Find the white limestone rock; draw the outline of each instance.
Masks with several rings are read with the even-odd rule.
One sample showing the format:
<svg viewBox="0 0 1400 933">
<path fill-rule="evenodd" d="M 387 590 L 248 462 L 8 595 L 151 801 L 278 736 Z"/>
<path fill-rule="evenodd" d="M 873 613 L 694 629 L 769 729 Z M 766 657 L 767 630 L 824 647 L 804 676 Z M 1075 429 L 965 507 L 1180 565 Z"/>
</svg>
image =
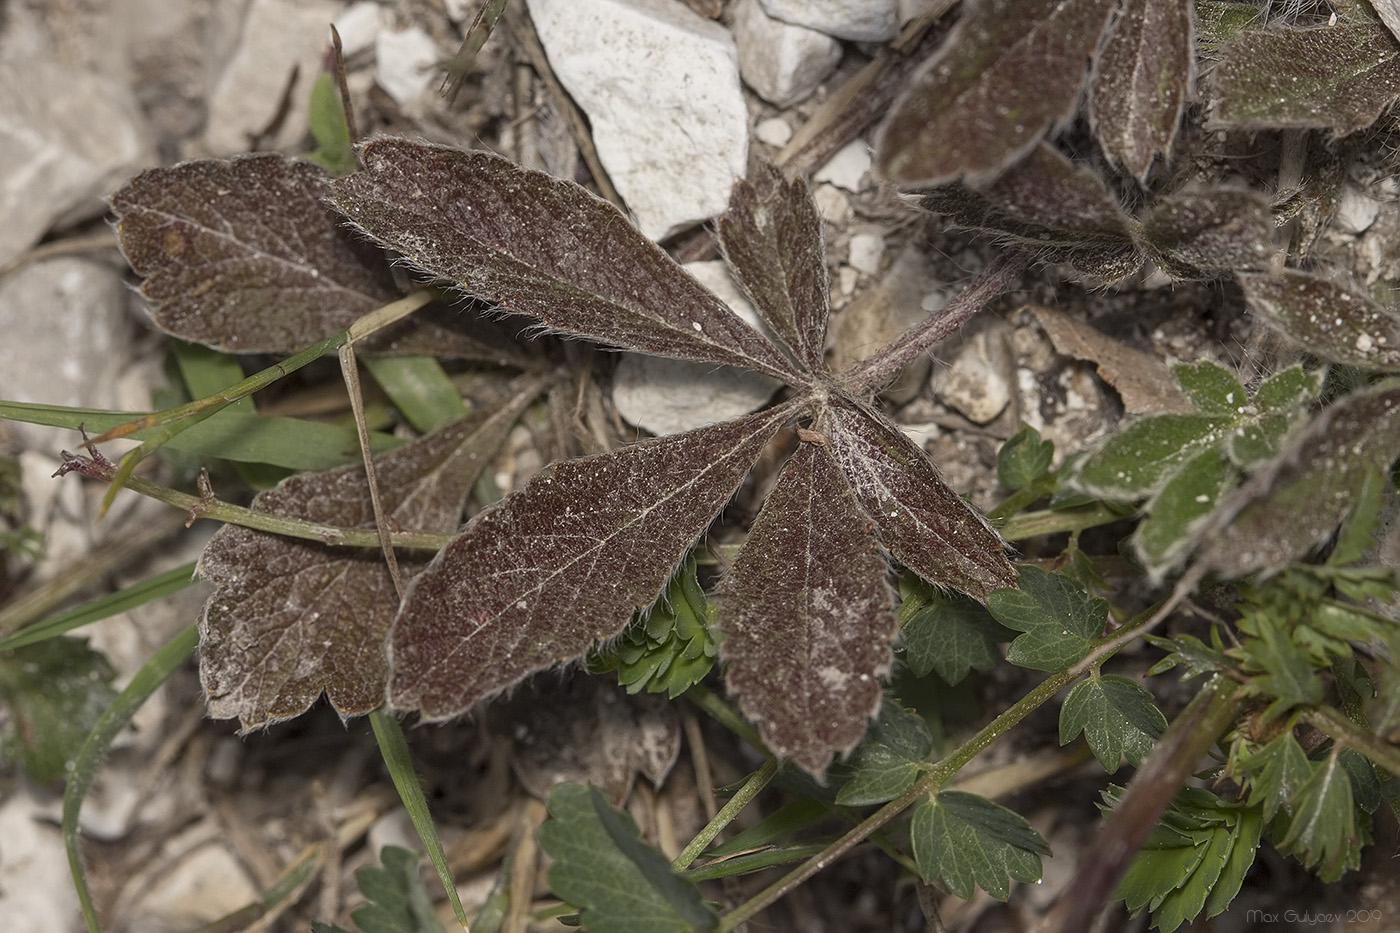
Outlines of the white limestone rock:
<svg viewBox="0 0 1400 933">
<path fill-rule="evenodd" d="M 262 141 L 263 149 L 290 149 L 298 144 L 306 132 L 310 83 L 320 69 L 323 53 L 329 42 L 327 24 L 335 21 L 345 7 L 335 0 L 252 0 L 245 16 L 240 44 L 216 83 L 209 104 L 208 126 L 203 137 L 205 148 L 214 155 L 229 155 L 247 151 L 249 135 L 260 132 L 275 114 L 293 66 L 300 66 L 298 86 L 292 94 L 290 109 L 276 138 Z"/>
<path fill-rule="evenodd" d="M 613 377 L 613 402 L 622 418 L 657 435 L 674 434 L 748 414 L 761 408 L 779 387 L 778 381 L 742 368 L 628 353 L 622 357 Z M 686 268 L 750 324 L 759 327 L 759 318 L 721 261 L 687 263 Z"/>
<path fill-rule="evenodd" d="M 1010 403 L 1009 370 L 1005 345 L 999 333 L 988 327 L 971 336 L 963 342 L 949 362 L 936 368 L 932 378 L 932 387 L 937 398 L 946 405 L 955 409 L 976 424 L 985 425 L 995 420 Z"/>
<path fill-rule="evenodd" d="M 777 117 L 761 120 L 754 128 L 754 137 L 763 143 L 776 148 L 784 147 L 793 138 L 793 131 L 790 125 L 784 120 Z"/>
<path fill-rule="evenodd" d="M 898 0 L 760 0 L 767 13 L 774 18 L 819 31 L 834 37 L 851 40 L 881 42 L 894 38 L 898 31 L 900 12 Z"/>
<path fill-rule="evenodd" d="M 359 0 L 345 9 L 334 21 L 337 30 L 341 38 L 343 55 L 348 59 L 373 47 L 381 28 L 382 17 L 380 5 L 372 0 Z"/>
<path fill-rule="evenodd" d="M 121 83 L 87 70 L 55 61 L 41 33 L 15 11 L 0 41 L 0 267 L 30 248 L 54 227 L 101 214 L 107 209 L 102 197 L 153 159 L 142 119 L 130 91 Z"/>
<path fill-rule="evenodd" d="M 529 0 L 528 6 L 551 64 L 563 84 L 589 117 L 599 157 L 643 233 L 656 240 L 723 212 L 733 183 L 747 172 L 748 114 L 739 83 L 738 54 L 730 33 L 718 24 L 704 19 L 674 0 Z"/>
<path fill-rule="evenodd" d="M 84 259 L 66 257 L 28 264 L 0 283 L 0 333 L 23 339 L 0 339 L 0 399 L 80 407 L 108 408 L 112 387 L 131 359 L 132 328 L 125 311 L 127 292 L 120 274 L 109 266 Z M 62 446 L 74 447 L 74 431 L 20 423 L 13 426 L 25 447 L 53 454 Z"/>
<path fill-rule="evenodd" d="M 836 66 L 842 55 L 841 43 L 826 34 L 770 17 L 764 11 L 759 0 L 740 0 L 735 10 L 732 29 L 738 50 L 740 73 L 744 81 L 760 96 L 779 107 L 791 106 L 811 94 Z"/>
<path fill-rule="evenodd" d="M 0 805 L 0 911 L 7 933 L 75 933 L 83 927 L 59 826 L 43 811 L 56 808 L 56 801 L 41 799 L 42 791 L 21 783 Z"/>
<path fill-rule="evenodd" d="M 1354 235 L 1364 233 L 1375 221 L 1380 211 L 1380 202 L 1350 183 L 1341 190 L 1332 222 L 1333 228 L 1343 233 Z"/>
<path fill-rule="evenodd" d="M 834 153 L 813 175 L 813 181 L 829 183 L 850 192 L 858 193 L 870 175 L 873 160 L 870 148 L 863 140 L 855 139 Z"/>
<path fill-rule="evenodd" d="M 382 30 L 376 36 L 376 82 L 399 106 L 411 112 L 418 109 L 422 96 L 441 82 L 441 75 L 434 70 L 433 65 L 444 57 L 428 33 L 415 25 L 400 31 Z"/>
</svg>

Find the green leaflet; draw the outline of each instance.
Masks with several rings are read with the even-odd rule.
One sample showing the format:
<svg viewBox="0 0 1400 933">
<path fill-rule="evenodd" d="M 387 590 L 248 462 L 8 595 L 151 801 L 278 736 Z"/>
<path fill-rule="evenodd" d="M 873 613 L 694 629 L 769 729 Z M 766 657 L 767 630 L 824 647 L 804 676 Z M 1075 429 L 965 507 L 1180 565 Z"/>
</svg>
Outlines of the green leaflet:
<svg viewBox="0 0 1400 933">
<path fill-rule="evenodd" d="M 1132 539 L 1134 551 L 1151 576 L 1161 577 L 1181 562 L 1197 543 L 1198 531 L 1237 484 L 1242 470 L 1278 454 L 1284 439 L 1304 415 L 1305 407 L 1321 390 L 1324 371 L 1309 372 L 1297 365 L 1278 372 L 1259 386 L 1252 400 L 1231 371 L 1210 360 L 1174 366 L 1171 373 L 1196 411 L 1191 413 L 1168 413 L 1140 418 L 1107 440 L 1082 461 L 1072 483 L 1103 498 L 1148 499 L 1145 518 Z"/>
<path fill-rule="evenodd" d="M 834 777 L 848 776 L 845 784 L 837 794 L 836 803 L 847 806 L 862 806 L 881 803 L 891 800 L 908 790 L 918 777 L 933 749 L 933 741 L 921 716 L 886 698 L 874 723 L 849 759 L 836 767 Z"/>
<path fill-rule="evenodd" d="M 355 874 L 358 887 L 369 903 L 353 910 L 352 918 L 361 933 L 442 933 L 443 928 L 436 918 L 427 892 L 418 873 L 419 855 L 401 847 L 385 846 L 381 853 L 381 865 L 358 868 Z M 312 927 L 313 933 L 350 933 L 340 926 L 316 922 Z"/>
<path fill-rule="evenodd" d="M 1152 695 L 1138 683 L 1118 675 L 1103 675 L 1075 684 L 1061 707 L 1059 730 L 1060 743 L 1064 745 L 1083 733 L 1095 756 L 1109 773 L 1116 772 L 1123 758 L 1136 767 L 1151 749 L 1154 740 L 1164 732 L 1167 724 L 1165 718 L 1153 703 Z"/>
<path fill-rule="evenodd" d="M 1292 816 L 1285 834 L 1278 844 L 1280 850 L 1296 855 L 1325 881 L 1334 881 L 1347 871 L 1360 866 L 1361 845 L 1369 841 L 1368 820 L 1356 810 L 1351 779 L 1341 761 L 1338 748 L 1334 747 L 1327 759 L 1315 768 L 1293 799 Z"/>
<path fill-rule="evenodd" d="M 999 623 L 981 603 L 960 594 L 939 591 L 911 575 L 900 583 L 904 598 L 899 611 L 904 658 L 913 674 L 922 677 L 933 671 L 951 686 L 961 682 L 971 670 L 990 670 L 1000 659 L 998 645 L 1014 638 L 1014 633 Z"/>
<path fill-rule="evenodd" d="M 539 829 L 540 845 L 557 861 L 548 874 L 554 893 L 581 909 L 581 920 L 591 933 L 681 933 L 715 929 L 719 920 L 701 898 L 697 887 L 674 875 L 664 855 L 642 842 L 630 817 L 613 809 L 597 789 L 572 784 L 557 785 L 547 798 L 551 819 Z"/>
<path fill-rule="evenodd" d="M 1105 600 L 1090 596 L 1082 584 L 1062 574 L 1050 573 L 1028 564 L 1019 568 L 1017 588 L 996 590 L 989 595 L 986 606 L 999 623 L 1023 633 L 1012 642 L 1006 659 L 1024 667 L 1047 671 L 1064 671 L 1083 657 L 1095 640 L 1101 636 L 1107 621 L 1108 604 Z"/>
<path fill-rule="evenodd" d="M 1040 857 L 1051 853 L 1043 838 L 1019 815 L 980 796 L 960 791 L 944 791 L 920 801 L 914 808 L 910 830 L 915 859 L 921 875 L 929 882 L 941 880 L 957 897 L 970 898 L 977 886 L 1002 901 L 1010 895 L 1010 879 L 1029 883 L 1040 879 L 1041 872 Z"/>
<path fill-rule="evenodd" d="M 1052 441 L 1043 440 L 1034 428 L 1028 425 L 1023 427 L 1002 445 L 997 454 L 997 468 L 999 481 L 1009 490 L 1016 491 L 1027 487 L 1048 473 L 1053 459 L 1054 445 Z"/>
<path fill-rule="evenodd" d="M 1149 908 L 1154 925 L 1164 933 L 1169 933 L 1204 912 L 1211 917 L 1221 912 L 1234 897 L 1255 857 L 1264 822 L 1257 809 L 1240 807 L 1199 788 L 1186 788 L 1177 796 L 1124 875 L 1115 893 L 1133 913 Z M 1116 805 L 1122 790 L 1113 786 L 1103 794 L 1109 805 Z"/>
</svg>

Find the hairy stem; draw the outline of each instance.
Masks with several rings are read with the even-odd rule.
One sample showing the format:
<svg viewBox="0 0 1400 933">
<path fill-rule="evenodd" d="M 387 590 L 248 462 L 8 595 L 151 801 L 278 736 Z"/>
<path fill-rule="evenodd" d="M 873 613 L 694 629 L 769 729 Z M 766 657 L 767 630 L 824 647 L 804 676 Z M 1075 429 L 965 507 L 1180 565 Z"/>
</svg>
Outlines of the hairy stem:
<svg viewBox="0 0 1400 933">
<path fill-rule="evenodd" d="M 910 329 L 885 348 L 858 364 L 842 375 L 848 386 L 857 393 L 877 389 L 891 381 L 909 364 L 955 332 L 979 310 L 1013 283 L 1030 264 L 1030 255 L 1020 251 L 1010 251 L 1000 255 L 968 285 L 952 299 L 942 311 Z"/>
<path fill-rule="evenodd" d="M 1360 729 L 1343 715 L 1331 707 L 1319 707 L 1304 712 L 1300 718 L 1331 737 L 1336 743 L 1353 749 L 1393 774 L 1400 774 L 1400 748 Z"/>
</svg>

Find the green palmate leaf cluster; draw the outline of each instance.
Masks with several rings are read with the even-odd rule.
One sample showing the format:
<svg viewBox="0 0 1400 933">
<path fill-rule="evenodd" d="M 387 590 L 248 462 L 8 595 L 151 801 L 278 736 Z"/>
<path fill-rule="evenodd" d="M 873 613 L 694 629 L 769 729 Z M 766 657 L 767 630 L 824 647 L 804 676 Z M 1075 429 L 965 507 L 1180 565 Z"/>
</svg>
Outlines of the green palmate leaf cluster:
<svg viewBox="0 0 1400 933">
<path fill-rule="evenodd" d="M 68 764 L 99 717 L 117 695 L 111 684 L 114 674 L 105 656 L 89 647 L 85 639 L 53 638 L 0 655 L 0 701 L 8 713 L 0 729 L 0 762 L 20 765 L 35 781 L 48 782 L 63 778 Z"/>
<path fill-rule="evenodd" d="M 714 665 L 717 645 L 714 633 L 715 611 L 707 599 L 697 577 L 695 560 L 692 555 L 672 580 L 661 599 L 645 613 L 640 613 L 614 641 L 591 652 L 587 663 L 590 670 L 599 673 L 616 671 L 618 680 L 632 694 L 640 691 L 665 692 L 672 699 L 702 680 Z"/>
<path fill-rule="evenodd" d="M 1259 846 L 1264 820 L 1257 808 L 1224 800 L 1201 788 L 1186 788 L 1178 794 L 1120 881 L 1116 894 L 1133 913 L 1149 909 L 1154 927 L 1168 933 L 1203 914 L 1209 917 L 1221 913 L 1238 892 Z M 1103 794 L 1109 808 L 1117 805 L 1122 788 L 1112 787 Z"/>
<path fill-rule="evenodd" d="M 351 917 L 360 933 L 443 933 L 443 927 L 438 921 L 429 895 L 419 875 L 420 855 L 397 846 L 386 846 L 381 853 L 381 865 L 363 867 L 356 872 L 356 880 L 361 893 L 369 902 L 353 910 Z M 350 933 L 341 927 L 324 923 L 316 923 L 312 925 L 313 933 Z"/>
<path fill-rule="evenodd" d="M 1243 472 L 1278 454 L 1284 438 L 1304 419 L 1307 405 L 1321 392 L 1324 374 L 1295 365 L 1274 375 L 1260 385 L 1251 397 L 1229 369 L 1209 361 L 1173 366 L 1172 374 L 1194 411 L 1158 414 L 1139 419 L 1107 440 L 1080 463 L 1072 482 L 1080 488 L 1106 498 L 1145 500 L 1146 517 L 1133 536 L 1134 551 L 1149 573 L 1159 577 L 1180 563 L 1195 546 L 1198 529 L 1237 485 Z"/>
</svg>

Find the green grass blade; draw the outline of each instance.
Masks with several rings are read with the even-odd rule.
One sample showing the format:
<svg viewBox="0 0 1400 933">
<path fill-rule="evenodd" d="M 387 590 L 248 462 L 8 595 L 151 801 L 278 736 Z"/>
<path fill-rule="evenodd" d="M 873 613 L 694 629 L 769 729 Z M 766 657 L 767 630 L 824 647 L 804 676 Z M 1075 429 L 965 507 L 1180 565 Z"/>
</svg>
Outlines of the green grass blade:
<svg viewBox="0 0 1400 933">
<path fill-rule="evenodd" d="M 380 707 L 370 713 L 371 724 L 382 755 L 401 799 L 440 878 L 462 930 L 469 930 L 469 925 L 449 869 L 444 849 L 431 817 L 426 800 L 414 769 L 405 736 L 397 719 Z"/>
<path fill-rule="evenodd" d="M 467 410 L 460 393 L 436 358 L 425 356 L 407 356 L 403 357 L 367 357 L 360 360 L 393 403 L 417 430 L 426 433 L 447 422 L 466 414 Z"/>
<path fill-rule="evenodd" d="M 195 563 L 191 562 L 151 578 L 129 586 L 118 592 L 106 595 L 59 614 L 0 639 L 0 651 L 11 650 L 52 638 L 91 623 L 131 609 L 183 589 L 194 582 Z"/>
<path fill-rule="evenodd" d="M 100 933 L 100 924 L 86 879 L 79 850 L 79 813 L 102 756 L 113 740 L 130 721 L 144 702 L 193 652 L 198 642 L 198 628 L 192 624 L 173 638 L 147 661 L 113 703 L 101 716 L 71 764 L 69 779 L 65 787 L 62 811 L 62 832 L 75 887 L 89 933 Z"/>
</svg>

